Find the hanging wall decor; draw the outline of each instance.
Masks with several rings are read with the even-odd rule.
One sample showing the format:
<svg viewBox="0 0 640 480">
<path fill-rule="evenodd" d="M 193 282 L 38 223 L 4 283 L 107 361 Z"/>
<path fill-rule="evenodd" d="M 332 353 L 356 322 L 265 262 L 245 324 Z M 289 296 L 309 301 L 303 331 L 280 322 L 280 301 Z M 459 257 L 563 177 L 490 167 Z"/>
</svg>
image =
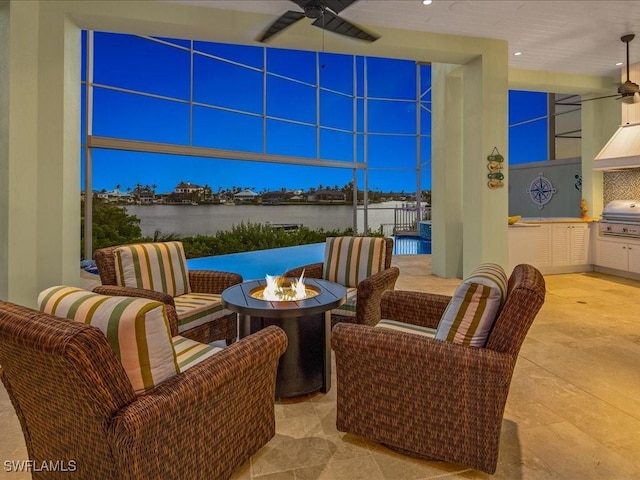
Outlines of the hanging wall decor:
<svg viewBox="0 0 640 480">
<path fill-rule="evenodd" d="M 543 208 L 545 204 L 549 203 L 557 190 L 553 186 L 551 182 L 540 173 L 538 177 L 533 180 L 527 192 L 530 196 L 532 202 L 536 204 L 540 210 Z"/>
<path fill-rule="evenodd" d="M 503 187 L 504 185 L 503 181 L 504 175 L 501 170 L 504 168 L 504 158 L 499 152 L 495 146 L 491 153 L 487 158 L 488 163 L 487 167 L 490 173 L 487 176 L 489 180 L 487 183 L 489 188 L 493 189 Z"/>
</svg>

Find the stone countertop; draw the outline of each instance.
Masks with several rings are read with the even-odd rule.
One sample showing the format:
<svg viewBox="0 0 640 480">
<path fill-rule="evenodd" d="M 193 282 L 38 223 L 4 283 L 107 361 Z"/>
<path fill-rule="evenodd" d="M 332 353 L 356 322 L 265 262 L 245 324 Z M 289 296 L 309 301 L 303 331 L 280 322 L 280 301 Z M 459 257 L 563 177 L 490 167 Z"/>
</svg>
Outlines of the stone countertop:
<svg viewBox="0 0 640 480">
<path fill-rule="evenodd" d="M 595 218 L 589 217 L 585 218 L 575 217 L 522 217 L 519 223 L 531 224 L 552 223 L 591 223 L 600 221 L 600 218 Z"/>
</svg>

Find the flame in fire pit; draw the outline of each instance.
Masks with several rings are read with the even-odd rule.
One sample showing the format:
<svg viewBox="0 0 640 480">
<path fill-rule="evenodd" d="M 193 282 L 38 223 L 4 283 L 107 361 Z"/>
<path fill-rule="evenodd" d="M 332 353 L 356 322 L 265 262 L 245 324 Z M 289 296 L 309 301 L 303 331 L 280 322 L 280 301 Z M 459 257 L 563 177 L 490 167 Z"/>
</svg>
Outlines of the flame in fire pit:
<svg viewBox="0 0 640 480">
<path fill-rule="evenodd" d="M 270 301 L 290 301 L 301 300 L 313 297 L 319 293 L 316 289 L 306 286 L 303 281 L 304 271 L 299 279 L 289 279 L 285 277 L 266 275 L 267 286 L 252 290 L 251 295 L 255 298 Z"/>
</svg>

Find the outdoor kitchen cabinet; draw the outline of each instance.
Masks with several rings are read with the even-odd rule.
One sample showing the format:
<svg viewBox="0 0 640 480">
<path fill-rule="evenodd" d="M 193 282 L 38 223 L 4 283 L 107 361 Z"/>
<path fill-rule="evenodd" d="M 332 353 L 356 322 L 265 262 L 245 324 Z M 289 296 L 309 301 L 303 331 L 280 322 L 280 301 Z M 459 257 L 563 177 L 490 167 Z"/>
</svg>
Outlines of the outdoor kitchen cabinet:
<svg viewBox="0 0 640 480">
<path fill-rule="evenodd" d="M 634 242 L 627 239 L 598 239 L 596 253 L 596 265 L 602 267 L 633 273 L 640 274 L 640 241 Z"/>
<path fill-rule="evenodd" d="M 585 265 L 590 263 L 589 258 L 589 225 L 585 223 L 569 223 L 565 224 L 551 224 L 552 231 L 553 253 L 552 265 L 555 267 L 579 265 Z"/>
<path fill-rule="evenodd" d="M 540 224 L 539 228 L 535 230 L 535 243 L 536 247 L 535 254 L 535 260 L 534 265 L 544 273 L 544 269 L 552 266 L 552 239 L 551 235 L 552 233 L 551 224 Z"/>
<path fill-rule="evenodd" d="M 590 223 L 570 222 L 564 223 L 556 222 L 540 223 L 540 228 L 535 230 L 536 242 L 536 252 L 534 265 L 544 274 L 565 273 L 591 270 L 590 247 Z"/>
</svg>

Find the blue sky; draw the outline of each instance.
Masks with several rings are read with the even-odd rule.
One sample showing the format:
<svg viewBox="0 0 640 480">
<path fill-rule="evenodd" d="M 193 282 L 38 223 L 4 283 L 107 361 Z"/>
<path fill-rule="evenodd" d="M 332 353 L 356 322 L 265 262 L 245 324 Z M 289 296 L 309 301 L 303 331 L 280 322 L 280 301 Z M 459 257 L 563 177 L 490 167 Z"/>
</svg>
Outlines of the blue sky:
<svg viewBox="0 0 640 480">
<path fill-rule="evenodd" d="M 188 41 L 165 39 L 157 42 L 130 35 L 96 33 L 94 72 L 94 135 L 129 139 L 260 153 L 265 146 L 269 154 L 340 161 L 347 165 L 354 161 L 354 136 L 356 161 L 363 162 L 365 146 L 364 127 L 366 121 L 368 132 L 369 188 L 384 191 L 415 191 L 416 143 L 416 73 L 414 61 L 367 58 L 367 81 L 365 86 L 363 57 L 353 58 L 347 55 L 321 54 L 320 69 L 316 72 L 316 53 L 267 48 L 266 99 L 263 95 L 264 50 L 260 47 L 194 42 L 193 69 L 193 93 L 190 80 L 191 58 Z M 315 167 L 93 149 L 93 190 L 133 187 L 137 184 L 156 185 L 158 192 L 171 191 L 180 180 L 209 185 L 213 188 L 254 187 L 257 191 L 344 185 L 352 180 L 352 169 Z M 510 163 L 545 160 L 546 156 L 546 121 L 510 129 Z M 546 115 L 546 95 L 528 92 L 510 92 L 510 123 Z M 429 161 L 431 117 L 427 110 L 421 109 L 422 189 L 431 189 Z M 430 109 L 429 66 L 421 69 L 421 105 Z M 320 142 L 316 141 L 316 123 L 319 118 Z M 264 124 L 262 114 L 265 107 L 268 118 Z M 359 174 L 359 188 L 363 187 L 363 175 Z M 190 97 L 195 103 L 190 117 Z M 368 98 L 365 117 L 365 87 Z M 353 95 L 357 97 L 354 115 Z"/>
</svg>

